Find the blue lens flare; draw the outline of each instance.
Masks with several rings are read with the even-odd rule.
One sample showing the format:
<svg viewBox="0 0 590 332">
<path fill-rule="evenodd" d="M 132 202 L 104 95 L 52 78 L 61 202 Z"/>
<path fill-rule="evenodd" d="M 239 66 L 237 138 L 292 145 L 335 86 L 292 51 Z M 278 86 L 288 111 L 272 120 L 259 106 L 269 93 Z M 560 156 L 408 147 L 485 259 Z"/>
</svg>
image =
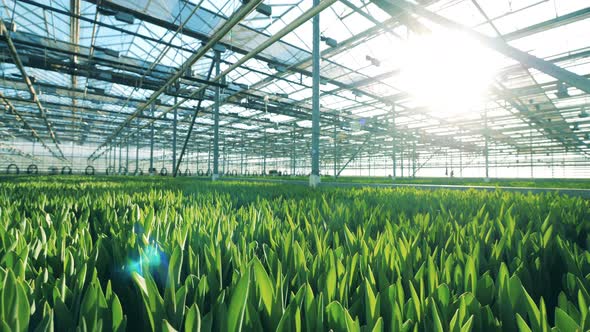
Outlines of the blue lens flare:
<svg viewBox="0 0 590 332">
<path fill-rule="evenodd" d="M 167 268 L 168 259 L 165 253 L 155 244 L 150 244 L 145 246 L 141 252 L 138 259 L 132 259 L 128 258 L 127 263 L 123 268 L 125 274 L 131 275 L 134 271 L 135 272 L 143 276 L 143 266 L 147 267 L 151 270 L 160 268 L 161 267 Z"/>
</svg>

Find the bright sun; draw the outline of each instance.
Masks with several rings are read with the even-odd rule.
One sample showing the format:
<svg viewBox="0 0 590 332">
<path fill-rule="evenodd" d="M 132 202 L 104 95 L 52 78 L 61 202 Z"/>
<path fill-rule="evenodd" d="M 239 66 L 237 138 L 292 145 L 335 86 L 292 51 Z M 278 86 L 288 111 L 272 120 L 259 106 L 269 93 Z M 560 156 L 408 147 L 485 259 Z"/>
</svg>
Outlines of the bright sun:
<svg viewBox="0 0 590 332">
<path fill-rule="evenodd" d="M 475 41 L 460 33 L 454 32 L 437 32 L 429 35 L 415 36 L 408 41 L 402 53 L 402 62 L 400 74 L 400 88 L 409 93 L 419 105 L 428 107 L 433 114 L 442 117 L 452 117 L 467 113 L 483 101 L 487 90 L 496 74 L 498 60 L 495 54 Z"/>
</svg>

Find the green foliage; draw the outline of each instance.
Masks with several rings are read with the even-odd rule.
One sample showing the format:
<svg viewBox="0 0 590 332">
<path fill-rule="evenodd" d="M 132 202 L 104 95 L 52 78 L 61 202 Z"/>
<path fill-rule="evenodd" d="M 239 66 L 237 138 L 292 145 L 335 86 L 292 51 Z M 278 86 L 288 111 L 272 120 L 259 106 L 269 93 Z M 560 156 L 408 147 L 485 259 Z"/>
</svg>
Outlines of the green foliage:
<svg viewBox="0 0 590 332">
<path fill-rule="evenodd" d="M 558 195 L 527 195 L 498 191 L 490 192 L 426 191 L 414 189 L 324 188 L 313 190 L 297 186 L 227 182 L 215 183 L 194 180 L 115 178 L 38 177 L 33 181 L 0 182 L 0 331 L 114 331 L 137 330 L 170 331 L 451 331 L 585 331 L 590 329 L 590 251 L 590 202 Z"/>
</svg>

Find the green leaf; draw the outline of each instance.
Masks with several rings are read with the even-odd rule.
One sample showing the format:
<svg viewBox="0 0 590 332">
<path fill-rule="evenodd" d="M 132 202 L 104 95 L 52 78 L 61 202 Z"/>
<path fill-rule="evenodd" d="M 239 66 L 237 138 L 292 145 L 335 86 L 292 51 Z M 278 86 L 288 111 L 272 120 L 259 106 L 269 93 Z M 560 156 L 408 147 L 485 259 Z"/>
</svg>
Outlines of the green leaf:
<svg viewBox="0 0 590 332">
<path fill-rule="evenodd" d="M 365 313 L 369 328 L 372 328 L 376 322 L 378 314 L 377 310 L 378 310 L 375 296 L 369 283 L 368 279 L 365 279 Z"/>
<path fill-rule="evenodd" d="M 274 294 L 274 289 L 273 284 L 271 280 L 266 271 L 257 257 L 253 257 L 252 264 L 255 280 L 264 307 L 265 313 L 269 316 L 267 317 L 272 317 L 272 313 Z"/>
<path fill-rule="evenodd" d="M 335 329 L 337 331 L 360 331 L 360 327 L 357 321 L 355 321 L 351 318 L 349 313 L 345 310 L 339 302 L 334 301 L 326 306 L 326 314 L 328 321 L 328 327 Z"/>
<path fill-rule="evenodd" d="M 181 284 L 181 280 L 183 260 L 183 252 L 180 247 L 176 246 L 174 250 L 170 259 L 168 269 L 169 269 L 168 273 L 168 278 L 171 278 L 171 281 L 176 285 Z"/>
<path fill-rule="evenodd" d="M 470 317 L 461 328 L 461 332 L 469 332 L 471 331 L 474 317 L 474 315 L 471 315 Z"/>
<path fill-rule="evenodd" d="M 539 331 L 541 328 L 541 314 L 536 304 L 525 289 L 522 286 L 522 290 L 521 293 L 525 295 L 524 296 L 526 301 L 527 311 L 530 322 L 531 320 L 531 325 L 534 331 Z"/>
<path fill-rule="evenodd" d="M 555 324 L 557 328 L 561 331 L 565 332 L 566 331 L 570 332 L 569 331 L 573 332 L 582 331 L 581 327 L 564 311 L 560 308 L 556 306 L 555 313 Z"/>
<path fill-rule="evenodd" d="M 234 332 L 235 331 L 241 331 L 242 328 L 247 299 L 248 299 L 250 279 L 250 269 L 248 268 L 245 273 L 240 279 L 236 287 L 234 288 L 229 307 L 228 320 L 228 331 Z"/>
<path fill-rule="evenodd" d="M 531 328 L 530 328 L 521 316 L 517 312 L 516 317 L 517 325 L 520 332 L 532 332 Z"/>
<path fill-rule="evenodd" d="M 543 247 L 546 248 L 548 244 L 551 239 L 551 237 L 553 229 L 553 225 L 550 225 L 546 231 L 544 232 L 542 242 Z"/>
<path fill-rule="evenodd" d="M 372 332 L 383 332 L 384 328 L 383 318 L 381 317 L 379 317 L 374 326 L 372 330 Z"/>
<path fill-rule="evenodd" d="M 186 314 L 184 331 L 190 331 L 199 332 L 201 329 L 201 317 L 199 309 L 196 303 L 194 303 L 188 310 Z"/>
<path fill-rule="evenodd" d="M 132 277 L 136 285 L 138 286 L 145 305 L 146 312 L 152 329 L 155 330 L 157 325 L 163 319 L 165 310 L 163 300 L 160 295 L 157 287 L 149 274 L 145 274 L 145 278 L 140 275 L 136 272 L 132 272 Z"/>
<path fill-rule="evenodd" d="M 30 317 L 30 308 L 27 295 L 24 288 L 16 278 L 12 270 L 8 270 L 5 276 L 2 288 L 0 303 L 2 319 L 10 328 L 13 331 L 27 331 Z"/>
<path fill-rule="evenodd" d="M 460 309 L 457 309 L 454 314 L 449 324 L 449 331 L 452 332 L 460 332 L 460 328 L 461 328 L 459 320 L 460 313 Z"/>
<path fill-rule="evenodd" d="M 43 315 L 41 320 L 37 326 L 34 332 L 53 332 L 54 330 L 54 324 L 53 320 L 54 318 L 53 311 L 49 306 L 49 305 L 46 301 L 43 308 Z"/>
<path fill-rule="evenodd" d="M 416 317 L 417 321 L 421 321 L 421 303 L 417 293 L 414 287 L 412 282 L 410 280 L 409 284 L 410 286 L 411 296 L 416 314 Z"/>
<path fill-rule="evenodd" d="M 121 303 L 116 295 L 113 295 L 113 296 L 110 307 L 112 315 L 112 327 L 113 331 L 125 331 L 126 323 L 126 318 L 123 314 Z"/>
<path fill-rule="evenodd" d="M 336 290 L 337 282 L 337 276 L 335 268 L 331 266 L 327 274 L 326 278 L 327 300 L 329 301 L 333 301 Z"/>
<path fill-rule="evenodd" d="M 488 274 L 486 274 L 478 281 L 477 286 L 476 296 L 479 302 L 483 305 L 492 305 L 496 291 L 494 285 L 493 278 Z"/>
<path fill-rule="evenodd" d="M 63 302 L 61 298 L 56 298 L 54 305 L 55 323 L 55 327 L 57 331 L 64 330 L 71 330 L 75 328 L 75 323 L 73 315 Z"/>
<path fill-rule="evenodd" d="M 434 331 L 439 332 L 444 332 L 444 330 L 440 318 L 436 304 L 434 301 L 430 301 L 431 316 L 432 316 Z"/>
<path fill-rule="evenodd" d="M 176 332 L 177 330 L 165 319 L 163 319 L 162 322 L 162 331 L 165 332 Z"/>
<path fill-rule="evenodd" d="M 438 287 L 438 276 L 436 266 L 432 257 L 433 256 L 428 256 L 428 289 L 430 294 L 434 293 L 435 289 L 439 288 Z"/>
</svg>

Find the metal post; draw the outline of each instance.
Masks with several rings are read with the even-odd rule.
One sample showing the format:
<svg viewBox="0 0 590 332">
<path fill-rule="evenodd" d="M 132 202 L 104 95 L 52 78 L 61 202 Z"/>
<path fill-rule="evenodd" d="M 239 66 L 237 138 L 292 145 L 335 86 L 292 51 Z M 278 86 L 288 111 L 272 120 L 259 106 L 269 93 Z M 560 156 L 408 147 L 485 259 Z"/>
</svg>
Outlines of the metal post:
<svg viewBox="0 0 590 332">
<path fill-rule="evenodd" d="M 119 141 L 119 155 L 118 168 L 116 170 L 117 174 L 120 174 L 120 170 L 122 163 L 122 144 L 120 139 Z"/>
<path fill-rule="evenodd" d="M 461 179 L 463 176 L 463 155 L 462 151 L 463 146 L 462 137 L 460 137 L 460 144 L 459 155 L 460 168 L 459 170 Z"/>
<path fill-rule="evenodd" d="M 207 171 L 210 171 L 211 169 L 211 141 L 209 141 L 208 144 L 208 152 L 207 167 Z"/>
<path fill-rule="evenodd" d="M 486 182 L 490 182 L 489 175 L 489 153 L 488 148 L 489 150 L 488 133 L 488 127 L 487 110 L 487 106 L 484 111 L 484 134 L 485 144 L 484 148 L 485 158 L 485 177 L 484 181 Z"/>
<path fill-rule="evenodd" d="M 126 173 L 130 172 L 129 171 L 129 140 L 127 137 L 126 142 L 126 167 L 125 165 Z"/>
<path fill-rule="evenodd" d="M 395 106 L 392 106 L 392 157 L 393 163 L 392 167 L 393 171 L 393 175 L 392 180 L 395 180 L 397 175 L 396 172 L 397 161 L 396 158 L 396 147 L 397 135 L 395 123 Z"/>
<path fill-rule="evenodd" d="M 336 178 L 337 174 L 337 166 L 338 154 L 337 137 L 337 133 L 336 129 L 337 127 L 338 117 L 336 117 L 336 120 L 334 124 L 333 137 L 334 158 L 333 163 L 333 170 L 334 178 Z"/>
<path fill-rule="evenodd" d="M 554 168 L 555 170 L 554 163 L 554 153 L 552 149 L 551 151 L 551 178 L 554 178 Z"/>
<path fill-rule="evenodd" d="M 400 143 L 401 141 L 400 148 L 400 156 L 401 176 L 403 179 L 404 175 L 404 154 L 403 156 L 404 148 L 404 141 L 403 137 L 400 137 Z"/>
<path fill-rule="evenodd" d="M 311 173 L 309 183 L 311 187 L 316 187 L 320 182 L 319 147 L 320 125 L 320 91 L 319 87 L 320 83 L 320 14 L 318 13 L 313 17 L 312 24 L 312 32 L 313 36 L 312 47 L 312 127 L 311 166 Z M 313 0 L 314 7 L 320 5 L 320 0 Z"/>
<path fill-rule="evenodd" d="M 416 137 L 415 135 L 413 142 L 412 160 L 412 177 L 415 177 L 416 175 Z"/>
<path fill-rule="evenodd" d="M 244 157 L 244 135 L 242 132 L 241 140 L 242 142 L 240 152 L 240 175 L 243 175 L 244 171 L 243 169 Z"/>
<path fill-rule="evenodd" d="M 71 144 L 71 151 L 70 158 L 71 158 L 72 170 L 74 167 L 74 141 L 72 141 Z"/>
<path fill-rule="evenodd" d="M 214 121 L 214 126 L 213 159 L 213 169 L 212 180 L 214 181 L 219 178 L 219 119 L 220 97 L 220 86 L 216 84 L 215 89 L 215 98 Z M 215 77 L 219 76 L 220 72 L 220 51 L 214 50 L 215 72 Z"/>
<path fill-rule="evenodd" d="M 136 175 L 139 175 L 139 135 L 138 137 L 137 135 L 136 140 L 137 138 L 136 147 L 135 164 L 135 169 Z"/>
<path fill-rule="evenodd" d="M 531 178 L 535 177 L 534 176 L 533 169 L 533 145 L 532 126 L 530 129 L 530 166 Z"/>
<path fill-rule="evenodd" d="M 295 176 L 296 172 L 296 165 L 295 154 L 296 144 L 296 140 L 295 123 L 293 123 L 292 137 L 291 154 L 291 176 Z"/>
<path fill-rule="evenodd" d="M 226 152 L 226 148 L 225 141 L 224 141 L 222 149 L 222 155 L 223 159 L 222 162 L 222 174 L 225 175 L 226 173 L 227 156 Z"/>
<path fill-rule="evenodd" d="M 155 174 L 155 170 L 153 173 L 154 165 L 154 122 L 151 122 L 150 147 L 150 155 L 149 168 L 148 173 L 151 175 Z M 152 105 L 151 110 L 151 115 L 152 119 L 154 118 L 154 114 L 155 114 L 154 110 L 155 106 Z"/>
<path fill-rule="evenodd" d="M 367 158 L 369 162 L 368 161 L 369 169 L 369 176 L 371 176 L 371 152 L 369 151 L 367 151 Z"/>
<path fill-rule="evenodd" d="M 175 108 L 173 114 L 173 129 L 172 150 L 172 172 L 173 176 L 176 176 L 177 172 L 176 168 L 177 168 L 176 158 L 177 150 L 176 152 L 177 146 L 177 108 Z M 177 94 L 180 87 L 180 83 L 177 81 L 175 85 L 176 87 L 176 94 Z M 175 94 L 174 99 L 174 104 L 176 104 L 178 98 Z"/>
<path fill-rule="evenodd" d="M 264 130 L 264 137 L 263 156 L 263 168 L 262 173 L 263 171 L 263 176 L 266 176 L 266 168 L 267 150 L 267 136 L 266 127 Z"/>
</svg>

